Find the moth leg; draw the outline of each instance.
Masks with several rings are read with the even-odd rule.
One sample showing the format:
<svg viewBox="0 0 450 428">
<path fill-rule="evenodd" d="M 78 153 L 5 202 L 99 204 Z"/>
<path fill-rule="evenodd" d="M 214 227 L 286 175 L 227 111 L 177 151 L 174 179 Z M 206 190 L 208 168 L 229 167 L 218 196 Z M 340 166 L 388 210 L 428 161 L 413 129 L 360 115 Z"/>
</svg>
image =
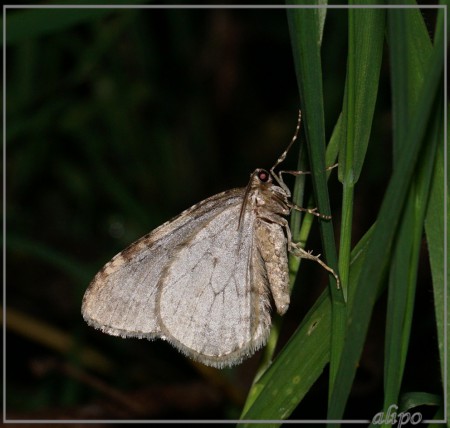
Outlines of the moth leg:
<svg viewBox="0 0 450 428">
<path fill-rule="evenodd" d="M 292 239 L 292 236 L 290 228 L 287 219 L 277 214 L 266 213 L 261 219 L 266 221 L 270 223 L 275 223 L 281 226 L 285 231 L 287 240 L 288 250 L 289 252 L 293 252 L 292 250 L 292 246 L 294 243 Z"/>
<path fill-rule="evenodd" d="M 283 190 L 287 193 L 290 198 L 291 194 L 290 190 L 285 183 L 282 177 L 282 174 L 289 174 L 294 176 L 305 175 L 311 174 L 311 171 L 291 170 L 285 170 L 279 171 L 278 175 L 274 170 L 275 166 L 279 164 L 277 163 L 270 171 L 272 175 Z M 330 166 L 326 168 L 326 171 L 333 169 L 338 166 L 338 163 L 334 163 L 336 164 Z M 287 152 L 282 153 L 284 154 L 283 161 L 286 154 Z"/>
<path fill-rule="evenodd" d="M 291 192 L 290 190 L 283 180 L 281 173 L 281 172 L 278 174 L 273 171 L 273 167 L 270 171 L 270 172 L 275 179 L 278 185 L 283 189 L 289 199 L 291 196 Z"/>
<path fill-rule="evenodd" d="M 278 185 L 285 191 L 289 198 L 290 196 L 291 198 L 291 192 L 287 185 L 285 183 L 283 179 L 282 174 L 287 173 L 293 175 L 311 174 L 311 172 L 309 171 L 286 171 L 284 170 L 279 172 L 278 174 L 274 172 L 272 167 L 270 171 L 271 173 L 274 177 L 277 182 Z"/>
<path fill-rule="evenodd" d="M 292 170 L 284 170 L 279 172 L 281 173 L 279 174 L 289 174 L 295 176 L 311 174 L 311 171 Z M 326 168 L 325 171 L 328 171 L 333 169 L 338 166 L 338 163 L 336 163 Z"/>
<path fill-rule="evenodd" d="M 303 212 L 307 212 L 308 213 L 316 216 L 323 219 L 328 220 L 332 218 L 331 216 L 325 215 L 317 212 L 317 207 L 312 209 L 300 207 L 288 201 L 288 205 L 290 209 L 292 209 Z"/>
<path fill-rule="evenodd" d="M 315 261 L 320 264 L 323 268 L 329 272 L 335 277 L 337 289 L 340 289 L 340 281 L 338 276 L 335 271 L 320 259 L 320 254 L 316 256 L 311 253 L 313 252 L 304 250 L 298 243 L 293 242 L 291 233 L 288 222 L 285 218 L 275 214 L 276 215 L 267 215 L 263 217 L 269 221 L 275 222 L 282 226 L 286 232 L 288 247 L 288 251 L 298 257 L 307 259 Z"/>
<path fill-rule="evenodd" d="M 298 244 L 291 241 L 290 250 L 293 254 L 299 257 L 315 261 L 320 264 L 323 268 L 329 272 L 335 277 L 337 289 L 340 289 L 340 281 L 338 276 L 335 271 L 320 259 L 320 255 L 313 255 L 311 251 L 306 251 Z"/>
<path fill-rule="evenodd" d="M 327 167 L 325 171 L 327 171 L 331 170 L 335 168 L 340 164 L 336 163 L 332 165 L 328 167 Z"/>
</svg>

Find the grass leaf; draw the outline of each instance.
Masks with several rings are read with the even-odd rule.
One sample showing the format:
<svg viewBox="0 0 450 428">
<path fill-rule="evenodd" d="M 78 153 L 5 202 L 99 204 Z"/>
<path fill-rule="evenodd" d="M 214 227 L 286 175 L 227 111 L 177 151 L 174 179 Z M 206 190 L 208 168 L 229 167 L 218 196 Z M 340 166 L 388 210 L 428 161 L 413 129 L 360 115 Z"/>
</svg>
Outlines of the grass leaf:
<svg viewBox="0 0 450 428">
<path fill-rule="evenodd" d="M 320 28 L 319 9 L 289 9 L 288 18 L 298 82 L 309 152 L 314 191 L 319 212 L 326 215 L 330 215 L 329 201 L 326 183 L 325 142 L 325 131 L 321 64 L 320 53 Z M 346 321 L 346 304 L 342 290 L 337 288 L 332 280 L 331 293 L 333 305 L 332 316 L 333 316 L 331 342 L 331 364 L 333 368 L 338 364 L 344 338 Z M 337 257 L 332 222 L 320 222 L 323 246 L 327 264 L 337 272 Z M 330 378 L 330 384 L 332 384 L 335 373 L 333 369 Z"/>
<path fill-rule="evenodd" d="M 445 249 L 448 242 L 448 235 L 445 234 L 445 230 L 449 231 L 448 214 L 448 208 L 445 201 L 449 201 L 448 188 L 445 194 L 444 149 L 444 131 L 442 122 L 439 131 L 438 139 L 440 143 L 438 147 L 428 206 L 425 221 L 425 229 L 432 275 L 438 346 L 439 350 L 442 380 L 445 378 L 445 373 L 447 373 L 447 388 L 449 388 L 450 382 L 450 371 L 446 370 L 447 361 L 445 357 L 448 351 L 446 347 L 447 343 L 445 335 L 445 313 L 449 311 L 448 295 L 446 286 L 449 282 L 449 270 L 445 278 L 445 266 L 447 261 L 445 253 Z M 449 399 L 445 404 L 447 407 L 447 415 L 450 410 Z M 447 225 L 443 222 L 447 218 Z"/>
<path fill-rule="evenodd" d="M 342 119 L 342 128 L 339 155 L 339 178 L 343 185 L 343 195 L 339 255 L 339 272 L 345 298 L 348 292 L 348 283 L 350 272 L 350 258 L 353 216 L 354 185 L 358 181 L 367 150 L 378 89 L 378 84 L 381 65 L 385 20 L 385 12 L 381 9 L 349 9 L 348 57 L 347 72 Z M 329 393 L 331 397 L 344 343 L 345 329 L 332 337 L 333 356 L 330 363 L 330 386 Z M 344 321 L 340 321 L 339 326 L 343 327 Z"/>
<path fill-rule="evenodd" d="M 393 259 L 390 270 L 385 345 L 385 377 L 384 413 L 393 404 L 397 403 L 404 371 L 409 342 L 414 304 L 420 249 L 423 231 L 423 225 L 438 140 L 435 131 L 424 148 L 421 160 L 409 191 L 405 209 L 399 227 L 399 231 L 394 248 Z M 407 133 L 413 109 L 417 107 L 416 91 L 411 90 L 422 85 L 424 79 L 425 65 L 423 61 L 415 61 L 414 57 L 429 58 L 431 51 L 431 44 L 419 10 L 414 9 L 405 11 L 394 11 L 390 15 L 389 38 L 393 79 L 394 120 L 396 124 L 396 131 L 394 135 L 394 161 L 407 141 L 398 138 L 403 138 Z M 405 33 L 414 34 L 416 37 L 400 37 Z M 434 127 L 439 127 L 440 116 L 435 122 Z M 401 51 L 401 57 L 396 56 Z M 403 107 L 408 105 L 409 109 Z"/>
</svg>

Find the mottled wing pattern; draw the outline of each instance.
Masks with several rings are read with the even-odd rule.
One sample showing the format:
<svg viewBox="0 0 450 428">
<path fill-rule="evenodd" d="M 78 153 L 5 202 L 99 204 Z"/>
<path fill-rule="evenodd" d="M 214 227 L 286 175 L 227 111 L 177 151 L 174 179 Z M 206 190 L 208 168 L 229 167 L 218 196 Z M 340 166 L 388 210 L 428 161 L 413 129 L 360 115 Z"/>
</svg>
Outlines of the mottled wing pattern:
<svg viewBox="0 0 450 428">
<path fill-rule="evenodd" d="M 267 278 L 264 263 L 254 244 L 255 234 L 256 214 L 251 210 L 247 210 L 239 225 L 241 205 L 230 205 L 202 224 L 203 227 L 174 249 L 173 258 L 162 273 L 158 288 L 159 325 L 165 338 L 186 354 L 206 364 L 218 367 L 238 363 L 265 343 L 270 327 L 270 319 Z"/>
<path fill-rule="evenodd" d="M 143 337 L 152 338 L 160 335 L 156 307 L 157 285 L 163 271 L 172 260 L 174 248 L 188 240 L 202 228 L 202 224 L 217 216 L 224 208 L 241 205 L 244 189 L 233 189 L 211 197 L 195 205 L 132 244 L 126 249 L 118 254 L 99 271 L 92 281 L 83 298 L 82 313 L 85 320 L 91 325 L 109 334 L 125 337 Z"/>
</svg>

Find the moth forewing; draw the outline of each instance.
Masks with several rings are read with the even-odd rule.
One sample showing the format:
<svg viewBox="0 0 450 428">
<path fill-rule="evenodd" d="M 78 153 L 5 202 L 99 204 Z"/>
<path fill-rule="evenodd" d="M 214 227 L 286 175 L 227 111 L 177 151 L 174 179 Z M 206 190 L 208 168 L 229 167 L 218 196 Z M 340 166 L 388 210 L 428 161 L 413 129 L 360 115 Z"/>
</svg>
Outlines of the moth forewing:
<svg viewBox="0 0 450 428">
<path fill-rule="evenodd" d="M 186 355 L 205 364 L 220 368 L 236 364 L 264 345 L 270 330 L 270 320 L 269 287 L 265 270 L 254 257 L 253 249 L 256 215 L 250 203 L 245 211 L 241 228 L 238 225 L 245 189 L 234 189 L 212 197 L 192 207 L 129 246 L 104 266 L 91 283 L 83 299 L 82 312 L 84 319 L 91 325 L 111 335 L 152 339 L 159 337 L 170 342 Z"/>
<path fill-rule="evenodd" d="M 195 205 L 138 240 L 119 253 L 98 272 L 89 286 L 84 296 L 82 306 L 82 315 L 89 325 L 99 329 L 108 334 L 125 337 L 144 337 L 150 339 L 160 335 L 160 330 L 156 315 L 158 308 L 156 308 L 157 285 L 161 277 L 161 273 L 167 266 L 172 256 L 172 250 L 185 242 L 194 231 L 202 227 L 202 223 L 207 222 L 218 212 L 230 205 L 241 206 L 243 189 L 233 189 L 211 197 Z"/>
</svg>

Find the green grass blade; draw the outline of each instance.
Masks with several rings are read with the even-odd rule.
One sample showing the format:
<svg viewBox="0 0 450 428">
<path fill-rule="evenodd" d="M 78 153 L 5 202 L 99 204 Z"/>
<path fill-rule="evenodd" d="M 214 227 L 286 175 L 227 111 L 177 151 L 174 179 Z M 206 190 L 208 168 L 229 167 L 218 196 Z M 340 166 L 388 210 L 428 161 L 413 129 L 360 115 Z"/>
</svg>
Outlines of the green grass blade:
<svg viewBox="0 0 450 428">
<path fill-rule="evenodd" d="M 434 132 L 434 138 L 429 139 L 422 157 L 422 162 L 409 193 L 394 251 L 393 261 L 391 266 L 388 297 L 385 350 L 385 389 L 384 408 L 386 412 L 390 405 L 397 403 L 404 371 L 411 329 L 420 250 L 423 232 L 424 221 L 434 164 L 438 139 L 438 133 Z M 436 131 L 440 125 L 441 115 L 437 115 L 435 121 L 435 127 Z"/>
<path fill-rule="evenodd" d="M 323 101 L 322 78 L 320 55 L 320 24 L 318 10 L 314 9 L 289 9 L 288 18 L 297 77 L 301 97 L 303 124 L 307 138 L 314 189 L 318 207 L 320 212 L 326 215 L 330 215 L 330 210 L 326 184 L 325 163 L 325 131 Z M 322 235 L 328 235 L 324 241 L 333 243 L 332 225 L 331 223 L 322 222 Z M 331 258 L 336 258 L 334 246 L 327 245 L 325 252 L 329 251 Z"/>
<path fill-rule="evenodd" d="M 442 397 L 435 394 L 428 393 L 422 392 L 411 392 L 402 394 L 399 405 L 399 411 L 407 411 L 416 407 L 424 405 L 435 406 L 440 406 L 442 403 Z"/>
<path fill-rule="evenodd" d="M 438 333 L 438 344 L 440 357 L 442 380 L 447 389 L 444 393 L 448 400 L 443 404 L 446 408 L 439 412 L 447 417 L 450 413 L 450 400 L 448 399 L 450 391 L 450 370 L 448 370 L 448 323 L 447 315 L 450 311 L 450 303 L 448 297 L 448 286 L 450 277 L 447 265 L 448 261 L 448 234 L 449 228 L 448 205 L 448 194 L 449 190 L 445 175 L 446 150 L 443 146 L 449 143 L 444 138 L 444 126 L 449 123 L 448 111 L 444 109 L 442 128 L 440 129 L 442 143 L 439 145 L 430 198 L 425 224 L 433 284 L 436 322 Z M 444 25 L 443 12 L 441 9 L 438 14 L 436 34 L 444 34 Z M 444 93 L 444 101 L 448 109 L 447 100 Z M 448 42 L 448 34 L 444 35 Z"/>
<path fill-rule="evenodd" d="M 404 144 L 408 144 L 406 137 L 409 122 L 413 113 L 413 107 L 418 103 L 418 90 L 424 79 L 424 75 L 432 48 L 430 39 L 419 9 L 392 9 L 389 14 L 388 40 L 392 73 L 392 96 L 394 108 L 393 114 L 394 152 L 394 164 Z"/>
<path fill-rule="evenodd" d="M 370 135 L 377 94 L 382 55 L 385 21 L 385 11 L 381 9 L 349 9 L 349 31 L 347 71 L 343 111 L 343 130 L 339 153 L 339 179 L 343 185 L 343 196 L 339 259 L 339 269 L 343 290 L 346 295 L 349 271 L 349 261 L 351 245 L 351 231 L 352 227 L 354 186 L 359 179 L 366 153 Z"/>
<path fill-rule="evenodd" d="M 376 297 L 376 291 L 383 278 L 385 269 L 389 261 L 393 242 L 395 236 L 401 213 L 416 165 L 434 100 L 442 77 L 444 40 L 441 32 L 436 35 L 436 44 L 434 48 L 426 75 L 427 77 L 419 93 L 419 107 L 415 110 L 407 135 L 408 146 L 402 151 L 384 197 L 375 228 L 377 239 L 371 241 L 365 263 L 358 283 L 355 297 L 358 304 L 353 306 L 347 332 L 347 339 L 344 345 L 339 371 L 337 375 L 330 405 L 328 418 L 333 419 L 338 419 L 342 417 L 362 350 L 365 338 Z"/>
<path fill-rule="evenodd" d="M 447 260 L 445 250 L 448 244 L 448 232 L 449 228 L 448 219 L 448 186 L 445 194 L 444 143 L 444 131 L 442 122 L 438 139 L 440 143 L 438 147 L 434 172 L 433 180 L 430 193 L 430 198 L 425 220 L 425 229 L 432 276 L 437 334 L 442 380 L 447 372 L 447 388 L 449 388 L 450 382 L 450 371 L 445 368 L 448 356 L 448 350 L 446 346 L 445 327 L 445 312 L 449 313 L 448 292 L 446 286 L 449 282 L 449 270 L 446 271 L 445 267 Z M 445 404 L 447 407 L 447 415 L 450 411 L 449 399 Z M 443 119 L 448 123 L 448 118 Z M 444 223 L 445 219 L 447 219 L 447 224 Z M 449 392 L 447 389 L 447 398 Z"/>
<path fill-rule="evenodd" d="M 420 248 L 423 230 L 423 225 L 438 140 L 435 132 L 426 146 L 409 192 L 397 239 L 396 239 L 390 271 L 388 297 L 385 349 L 384 400 L 384 412 L 387 413 L 389 407 L 398 401 L 410 336 L 415 294 Z M 413 60 L 417 56 L 428 59 L 431 51 L 431 44 L 419 10 L 413 9 L 406 11 L 395 10 L 389 16 L 389 41 L 391 56 L 394 122 L 396 123 L 396 131 L 394 135 L 394 159 L 396 159 L 406 141 L 395 139 L 404 137 L 407 133 L 412 113 L 417 101 L 415 88 L 420 87 L 424 79 L 425 63 Z M 439 127 L 439 117 L 435 126 Z M 408 34 L 406 38 L 401 35 Z"/>
<path fill-rule="evenodd" d="M 378 87 L 379 76 L 381 65 L 385 19 L 385 12 L 381 9 L 349 9 L 348 56 L 346 86 L 342 117 L 342 129 L 339 154 L 339 178 L 343 185 L 343 191 L 339 259 L 339 272 L 345 298 L 348 292 L 348 283 L 350 272 L 350 257 L 352 229 L 354 186 L 359 177 L 367 149 L 370 134 Z M 345 331 L 341 331 L 336 339 L 332 338 L 332 347 L 335 351 L 330 363 L 330 381 L 329 396 L 331 397 L 338 368 L 340 356 L 344 342 Z"/>
<path fill-rule="evenodd" d="M 326 215 L 330 215 L 329 199 L 326 185 L 325 140 L 325 132 L 320 44 L 321 38 L 319 9 L 290 9 L 288 13 L 288 19 L 301 101 L 308 146 L 314 191 L 319 212 Z M 333 319 L 331 326 L 332 330 L 331 339 L 331 367 L 336 367 L 339 361 L 345 334 L 346 318 L 346 305 L 342 289 L 337 288 L 333 279 L 331 289 L 331 293 L 333 305 L 332 313 Z M 321 228 L 322 240 L 326 263 L 337 272 L 337 257 L 332 222 L 325 222 L 320 223 Z M 332 385 L 335 371 L 331 369 L 330 384 Z"/>
<path fill-rule="evenodd" d="M 343 119 L 345 132 L 342 136 L 339 158 L 339 180 L 343 183 L 354 184 L 358 181 L 364 161 L 368 145 L 377 95 L 383 48 L 383 43 L 385 27 L 385 11 L 381 9 L 349 9 L 349 47 L 345 99 L 343 107 Z M 368 5 L 372 2 L 363 2 Z"/>
</svg>

